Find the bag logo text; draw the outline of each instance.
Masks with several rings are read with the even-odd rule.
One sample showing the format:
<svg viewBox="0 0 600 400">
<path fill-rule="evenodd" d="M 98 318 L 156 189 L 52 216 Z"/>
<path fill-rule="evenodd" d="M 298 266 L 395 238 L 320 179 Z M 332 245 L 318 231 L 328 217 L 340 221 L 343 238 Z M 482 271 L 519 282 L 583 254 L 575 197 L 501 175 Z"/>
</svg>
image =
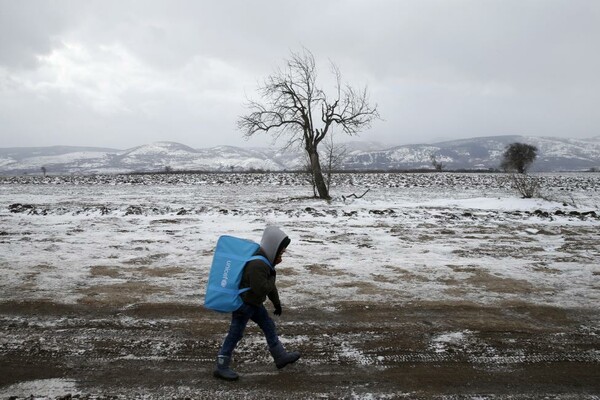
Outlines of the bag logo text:
<svg viewBox="0 0 600 400">
<path fill-rule="evenodd" d="M 229 274 L 231 267 L 231 261 L 229 260 L 227 260 L 223 274 L 222 280 L 221 283 L 221 287 L 225 288 L 227 285 Z"/>
</svg>

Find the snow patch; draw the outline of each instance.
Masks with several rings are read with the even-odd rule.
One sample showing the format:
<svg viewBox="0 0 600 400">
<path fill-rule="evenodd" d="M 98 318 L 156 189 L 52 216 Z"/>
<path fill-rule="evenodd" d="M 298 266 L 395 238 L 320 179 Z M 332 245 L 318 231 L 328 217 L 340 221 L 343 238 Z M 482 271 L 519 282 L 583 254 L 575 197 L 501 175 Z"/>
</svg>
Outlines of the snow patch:
<svg viewBox="0 0 600 400">
<path fill-rule="evenodd" d="M 40 396 L 52 398 L 70 393 L 73 395 L 79 394 L 76 381 L 68 379 L 53 378 L 51 379 L 34 380 L 21 382 L 0 388 L 0 396 L 4 398 L 8 396 L 25 397 L 29 398 L 35 394 L 35 396 Z M 35 399 L 36 397 L 31 397 Z"/>
</svg>

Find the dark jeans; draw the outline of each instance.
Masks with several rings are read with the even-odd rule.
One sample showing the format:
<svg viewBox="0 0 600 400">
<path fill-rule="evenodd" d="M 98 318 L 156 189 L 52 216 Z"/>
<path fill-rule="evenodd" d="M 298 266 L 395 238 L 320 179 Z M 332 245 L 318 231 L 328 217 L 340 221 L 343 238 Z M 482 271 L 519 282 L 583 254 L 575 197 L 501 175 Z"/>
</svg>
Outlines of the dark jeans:
<svg viewBox="0 0 600 400">
<path fill-rule="evenodd" d="M 242 339 L 245 328 L 249 320 L 253 321 L 260 327 L 264 334 L 269 348 L 278 344 L 278 338 L 274 321 L 270 317 L 264 305 L 256 306 L 244 303 L 240 308 L 232 313 L 232 319 L 229 332 L 225 339 L 221 349 L 219 355 L 231 356 L 238 342 Z"/>
</svg>

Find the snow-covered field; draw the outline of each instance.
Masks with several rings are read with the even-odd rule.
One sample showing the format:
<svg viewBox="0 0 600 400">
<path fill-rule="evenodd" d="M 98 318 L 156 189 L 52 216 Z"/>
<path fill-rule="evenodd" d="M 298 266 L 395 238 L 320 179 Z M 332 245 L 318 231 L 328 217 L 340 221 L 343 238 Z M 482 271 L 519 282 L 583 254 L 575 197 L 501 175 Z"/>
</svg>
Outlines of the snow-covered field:
<svg viewBox="0 0 600 400">
<path fill-rule="evenodd" d="M 346 174 L 335 177 L 329 203 L 309 197 L 312 191 L 302 177 L 289 174 L 231 174 L 0 178 L 0 299 L 7 306 L 29 302 L 48 302 L 65 306 L 107 307 L 123 311 L 150 303 L 201 309 L 213 248 L 219 235 L 226 234 L 258 240 L 266 224 L 277 224 L 293 239 L 283 263 L 278 268 L 278 284 L 285 310 L 300 316 L 304 310 L 320 309 L 332 315 L 349 307 L 418 307 L 422 304 L 455 304 L 486 308 L 527 305 L 592 313 L 600 307 L 600 174 L 541 174 L 544 198 L 522 199 L 511 189 L 506 177 L 500 174 L 442 174 Z M 455 348 L 481 342 L 477 332 L 466 329 L 432 332 L 423 351 L 435 356 Z M 346 342 L 337 344 L 337 359 L 362 365 L 382 364 L 383 356 L 365 356 Z M 0 394 L 23 396 L 26 390 L 43 390 L 38 387 L 0 379 Z M 597 345 L 598 326 L 579 324 L 578 329 Z M 0 356 L 14 346 L 19 334 L 13 333 L 0 341 Z M 597 368 L 599 358 L 597 347 L 579 355 Z M 72 391 L 73 381 L 67 379 L 61 390 Z M 47 318 L 48 329 L 62 324 Z M 47 380 L 55 390 L 61 381 Z M 5 321 L 17 321 L 19 316 L 10 316 Z M 300 346 L 307 336 L 297 336 Z M 366 396 L 377 392 L 360 391 Z"/>
<path fill-rule="evenodd" d="M 178 176 L 139 176 L 132 182 L 119 182 L 118 178 L 84 179 L 62 182 L 49 177 L 41 184 L 4 184 L 0 186 L 0 231 L 3 250 L 0 257 L 1 297 L 13 300 L 38 298 L 77 303 L 96 297 L 110 296 L 131 285 L 144 286 L 144 292 L 128 294 L 122 301 L 200 303 L 214 244 L 221 233 L 258 240 L 265 224 L 279 224 L 293 239 L 286 262 L 281 265 L 280 284 L 290 306 L 329 304 L 351 300 L 374 300 L 397 303 L 419 300 L 466 300 L 484 304 L 507 299 L 523 299 L 542 304 L 570 307 L 595 307 L 599 306 L 598 279 L 600 231 L 600 175 L 548 176 L 547 197 L 554 200 L 520 199 L 498 175 L 343 175 L 332 190 L 335 199 L 328 203 L 307 198 L 312 190 L 290 175 L 215 175 L 178 177 L 185 182 L 167 182 Z M 341 199 L 353 193 L 359 195 L 370 189 L 364 197 Z M 488 287 L 479 285 L 483 279 L 489 281 Z"/>
</svg>

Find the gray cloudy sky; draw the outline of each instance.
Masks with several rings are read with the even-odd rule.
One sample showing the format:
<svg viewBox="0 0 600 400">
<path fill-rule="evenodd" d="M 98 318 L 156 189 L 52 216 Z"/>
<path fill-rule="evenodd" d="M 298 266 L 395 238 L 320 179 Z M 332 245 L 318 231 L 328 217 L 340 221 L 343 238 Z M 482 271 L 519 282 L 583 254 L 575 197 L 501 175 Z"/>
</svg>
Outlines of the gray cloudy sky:
<svg viewBox="0 0 600 400">
<path fill-rule="evenodd" d="M 156 141 L 177 141 L 196 148 L 227 144 L 259 147 L 272 142 L 267 135 L 246 141 L 236 129 L 236 118 L 243 113 L 246 97 L 255 98 L 257 83 L 279 66 L 291 52 L 306 47 L 314 53 L 323 79 L 329 76 L 329 59 L 337 64 L 345 80 L 357 86 L 368 85 L 372 102 L 378 104 L 382 118 L 359 138 L 393 144 L 418 143 L 468 137 L 513 134 L 583 138 L 600 135 L 600 0 L 413 0 L 318 0 L 288 1 L 271 0 L 203 1 L 48 1 L 0 0 L 0 147 L 62 145 L 104 146 L 122 149 Z"/>
</svg>

